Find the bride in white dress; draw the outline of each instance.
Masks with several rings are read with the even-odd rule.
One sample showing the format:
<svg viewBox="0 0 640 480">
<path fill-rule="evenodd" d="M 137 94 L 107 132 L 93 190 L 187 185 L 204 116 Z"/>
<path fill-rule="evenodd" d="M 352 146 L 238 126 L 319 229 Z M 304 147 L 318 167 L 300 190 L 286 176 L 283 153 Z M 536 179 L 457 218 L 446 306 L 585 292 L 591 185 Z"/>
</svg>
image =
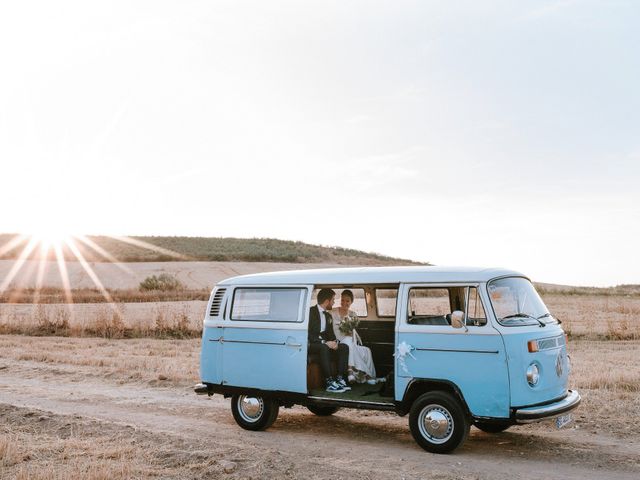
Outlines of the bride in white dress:
<svg viewBox="0 0 640 480">
<path fill-rule="evenodd" d="M 336 338 L 342 343 L 348 345 L 349 349 L 348 367 L 349 369 L 349 381 L 354 382 L 363 383 L 376 378 L 376 372 L 372 357 L 371 351 L 368 347 L 363 346 L 356 329 L 349 336 L 340 331 L 339 327 L 341 320 L 347 316 L 355 317 L 357 314 L 349 309 L 354 299 L 353 293 L 349 290 L 344 290 L 341 295 L 340 307 L 331 311 L 333 319 L 333 326 Z"/>
</svg>

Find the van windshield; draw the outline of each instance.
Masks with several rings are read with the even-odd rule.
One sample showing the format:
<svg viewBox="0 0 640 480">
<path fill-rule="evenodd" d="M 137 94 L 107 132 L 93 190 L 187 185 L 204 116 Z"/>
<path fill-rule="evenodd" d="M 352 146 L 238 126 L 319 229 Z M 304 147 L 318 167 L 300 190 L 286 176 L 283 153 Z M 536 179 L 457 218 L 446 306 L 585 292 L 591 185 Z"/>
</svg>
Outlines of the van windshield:
<svg viewBox="0 0 640 480">
<path fill-rule="evenodd" d="M 491 281 L 488 285 L 488 290 L 492 305 L 498 321 L 501 325 L 510 326 L 533 325 L 538 324 L 542 326 L 550 322 L 555 322 L 544 303 L 529 280 L 519 277 L 510 277 Z"/>
</svg>

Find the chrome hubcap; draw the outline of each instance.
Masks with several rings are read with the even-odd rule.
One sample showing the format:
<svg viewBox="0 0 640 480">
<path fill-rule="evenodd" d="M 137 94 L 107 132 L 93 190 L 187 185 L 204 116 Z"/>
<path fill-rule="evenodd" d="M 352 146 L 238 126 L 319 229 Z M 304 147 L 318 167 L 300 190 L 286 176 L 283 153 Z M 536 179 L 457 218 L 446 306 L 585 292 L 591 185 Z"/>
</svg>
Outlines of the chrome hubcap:
<svg viewBox="0 0 640 480">
<path fill-rule="evenodd" d="M 441 405 L 432 404 L 427 406 L 421 411 L 418 422 L 420 431 L 423 436 L 432 443 L 437 444 L 441 444 L 449 440 L 453 433 L 453 428 L 454 424 L 453 419 L 449 411 Z"/>
<path fill-rule="evenodd" d="M 238 398 L 237 404 L 239 413 L 244 420 L 251 423 L 258 421 L 261 417 L 263 413 L 264 409 L 264 403 L 262 398 L 257 397 L 252 397 L 243 395 Z"/>
</svg>

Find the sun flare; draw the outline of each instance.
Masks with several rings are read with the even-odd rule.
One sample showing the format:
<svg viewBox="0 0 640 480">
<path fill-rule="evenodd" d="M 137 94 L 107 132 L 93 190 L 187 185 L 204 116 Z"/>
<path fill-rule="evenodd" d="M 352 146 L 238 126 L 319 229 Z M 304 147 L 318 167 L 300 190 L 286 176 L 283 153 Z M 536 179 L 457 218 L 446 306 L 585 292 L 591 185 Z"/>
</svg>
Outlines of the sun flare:
<svg viewBox="0 0 640 480">
<path fill-rule="evenodd" d="M 51 249 L 60 248 L 68 244 L 74 235 L 58 230 L 42 230 L 44 231 L 35 232 L 30 235 L 33 240 L 39 244 L 42 251 Z"/>
<path fill-rule="evenodd" d="M 114 255 L 88 236 L 80 234 L 74 234 L 60 229 L 47 227 L 29 234 L 16 234 L 0 246 L 0 259 L 7 255 L 11 255 L 11 267 L 7 275 L 0 279 L 0 294 L 17 288 L 12 284 L 19 274 L 26 275 L 36 274 L 34 303 L 38 303 L 40 292 L 43 286 L 44 273 L 50 262 L 57 268 L 62 284 L 67 305 L 73 303 L 73 287 L 67 267 L 67 262 L 78 262 L 107 302 L 113 305 L 113 299 L 94 269 L 93 263 L 97 254 L 98 260 L 112 263 L 128 274 L 132 274 L 131 269 L 117 259 Z M 123 236 L 108 236 L 116 241 L 153 251 L 179 259 L 185 259 L 184 255 L 178 253 L 141 240 Z M 86 258 L 93 258 L 91 262 Z"/>
</svg>

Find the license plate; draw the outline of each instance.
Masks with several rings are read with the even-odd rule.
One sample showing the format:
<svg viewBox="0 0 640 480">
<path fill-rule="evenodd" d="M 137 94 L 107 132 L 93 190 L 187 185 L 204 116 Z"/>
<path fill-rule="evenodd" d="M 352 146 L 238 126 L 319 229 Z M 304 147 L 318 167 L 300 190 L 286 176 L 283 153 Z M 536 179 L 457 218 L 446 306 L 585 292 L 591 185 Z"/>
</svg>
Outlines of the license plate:
<svg viewBox="0 0 640 480">
<path fill-rule="evenodd" d="M 567 415 L 562 415 L 557 417 L 555 420 L 556 427 L 559 429 L 562 428 L 568 424 L 572 421 L 572 417 L 571 414 L 565 414 Z"/>
</svg>

